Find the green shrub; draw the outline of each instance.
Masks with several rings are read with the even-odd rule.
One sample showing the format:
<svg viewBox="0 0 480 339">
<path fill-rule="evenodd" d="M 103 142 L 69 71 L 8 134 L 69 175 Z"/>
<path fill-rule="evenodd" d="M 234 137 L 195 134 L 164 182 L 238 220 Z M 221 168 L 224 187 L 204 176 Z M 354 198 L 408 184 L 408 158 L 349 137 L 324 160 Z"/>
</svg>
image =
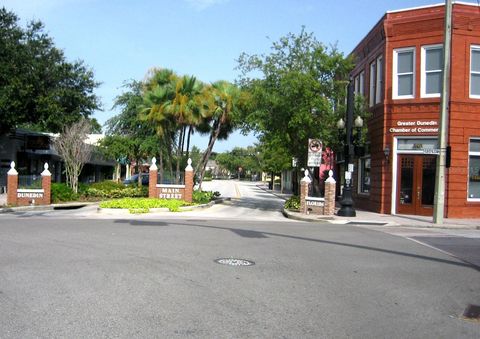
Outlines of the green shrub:
<svg viewBox="0 0 480 339">
<path fill-rule="evenodd" d="M 300 198 L 297 196 L 292 196 L 285 202 L 284 207 L 285 209 L 292 210 L 300 210 Z"/>
<path fill-rule="evenodd" d="M 83 192 L 83 196 L 86 198 L 114 199 L 132 197 L 148 197 L 148 187 L 127 186 L 120 185 L 119 187 L 115 182 L 114 185 L 91 185 Z"/>
<path fill-rule="evenodd" d="M 130 213 L 147 213 L 150 208 L 167 208 L 173 212 L 179 211 L 179 208 L 183 206 L 189 206 L 190 204 L 182 200 L 170 199 L 169 200 L 165 199 L 139 198 L 122 198 L 124 199 L 113 200 L 101 202 L 100 205 L 101 208 L 108 208 L 129 209 Z"/>
<path fill-rule="evenodd" d="M 218 197 L 221 195 L 218 191 L 214 192 L 208 191 L 203 191 L 195 190 L 193 193 L 193 203 L 198 204 L 206 204 Z"/>
<path fill-rule="evenodd" d="M 108 180 L 104 181 L 90 184 L 89 187 L 95 189 L 107 192 L 115 190 L 124 189 L 125 185 L 122 183 L 118 183 L 114 181 Z"/>
<path fill-rule="evenodd" d="M 54 203 L 70 201 L 74 201 L 78 199 L 79 195 L 74 193 L 74 191 L 68 186 L 64 183 L 52 183 L 51 188 L 51 192 L 52 202 Z"/>
</svg>

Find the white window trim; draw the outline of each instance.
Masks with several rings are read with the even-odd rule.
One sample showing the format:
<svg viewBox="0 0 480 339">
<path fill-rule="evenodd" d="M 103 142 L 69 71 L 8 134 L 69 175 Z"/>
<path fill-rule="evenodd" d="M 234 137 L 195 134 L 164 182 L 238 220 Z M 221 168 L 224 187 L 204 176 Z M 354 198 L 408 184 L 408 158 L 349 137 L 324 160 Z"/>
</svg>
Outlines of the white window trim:
<svg viewBox="0 0 480 339">
<path fill-rule="evenodd" d="M 394 49 L 393 54 L 393 70 L 392 93 L 392 99 L 410 99 L 415 98 L 416 82 L 415 80 L 416 76 L 416 54 L 415 47 L 408 47 L 406 48 L 402 48 Z M 409 51 L 413 52 L 413 71 L 412 82 L 413 80 L 412 89 L 412 95 L 398 95 L 398 75 L 397 71 L 398 61 L 398 53 L 406 52 Z"/>
<path fill-rule="evenodd" d="M 469 97 L 475 99 L 480 99 L 480 94 L 472 94 L 472 73 L 480 75 L 480 72 L 477 71 L 475 72 L 472 71 L 472 51 L 475 50 L 479 51 L 480 53 L 480 45 L 471 45 L 470 48 L 470 61 L 469 80 Z"/>
<path fill-rule="evenodd" d="M 426 91 L 426 51 L 432 49 L 437 49 L 442 48 L 443 51 L 443 45 L 441 44 L 436 44 L 434 45 L 428 45 L 422 46 L 421 51 L 421 97 L 424 98 L 436 98 L 441 96 L 441 93 L 435 93 L 427 94 Z M 443 69 L 441 69 L 439 73 L 443 73 Z M 433 72 L 437 72 L 439 71 L 435 71 Z"/>
<path fill-rule="evenodd" d="M 376 61 L 373 61 L 370 65 L 370 69 L 369 80 L 370 78 L 369 85 L 369 106 L 372 107 L 375 105 L 376 93 Z"/>
<path fill-rule="evenodd" d="M 468 153 L 468 163 L 467 167 L 468 171 L 467 182 L 467 201 L 472 202 L 480 202 L 480 198 L 469 198 L 469 190 L 470 172 L 469 173 L 470 166 L 470 157 L 473 156 L 480 156 L 480 152 L 474 152 L 470 151 L 470 145 L 472 141 L 476 140 L 480 140 L 480 138 L 475 138 L 475 137 L 469 139 L 469 143 L 468 148 L 469 146 Z"/>
<path fill-rule="evenodd" d="M 382 66 L 383 57 L 381 54 L 376 60 L 376 84 L 375 89 L 376 87 L 375 96 L 375 104 L 382 102 L 382 98 L 383 70 L 383 64 Z"/>
</svg>

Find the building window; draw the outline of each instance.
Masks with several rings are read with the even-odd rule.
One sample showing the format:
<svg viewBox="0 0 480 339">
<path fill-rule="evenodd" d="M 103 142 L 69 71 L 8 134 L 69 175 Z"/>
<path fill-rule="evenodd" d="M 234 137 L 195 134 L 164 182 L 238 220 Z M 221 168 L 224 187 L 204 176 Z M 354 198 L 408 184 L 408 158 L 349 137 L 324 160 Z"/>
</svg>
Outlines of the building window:
<svg viewBox="0 0 480 339">
<path fill-rule="evenodd" d="M 468 199 L 471 200 L 480 201 L 480 139 L 471 139 L 469 147 L 469 167 L 468 190 Z"/>
<path fill-rule="evenodd" d="M 370 157 L 367 157 L 359 159 L 359 174 L 358 172 L 359 193 L 365 194 L 369 194 L 370 192 L 370 188 L 371 178 L 370 174 L 371 166 L 371 161 Z"/>
<path fill-rule="evenodd" d="M 480 98 L 480 46 L 471 46 L 470 65 L 470 97 L 475 98 Z"/>
<path fill-rule="evenodd" d="M 355 94 L 364 95 L 364 83 L 365 73 L 363 70 L 361 73 L 357 75 L 354 79 L 354 92 Z"/>
<path fill-rule="evenodd" d="M 421 97 L 440 97 L 442 86 L 443 81 L 442 77 L 443 71 L 443 45 L 434 45 L 432 46 L 423 46 L 422 49 L 421 68 L 422 66 L 421 81 Z"/>
<path fill-rule="evenodd" d="M 397 99 L 414 98 L 414 94 L 415 88 L 414 84 L 415 74 L 415 49 L 413 48 L 394 49 L 393 60 L 393 98 Z"/>
<path fill-rule="evenodd" d="M 383 66 L 382 62 L 383 60 L 382 56 L 379 56 L 376 61 L 376 88 L 375 103 L 377 104 L 381 102 L 383 98 L 382 94 L 383 84 Z"/>
<path fill-rule="evenodd" d="M 374 106 L 375 102 L 376 92 L 376 62 L 372 62 L 370 65 L 370 69 L 369 86 L 369 105 L 370 107 Z"/>
<path fill-rule="evenodd" d="M 365 73 L 366 72 L 362 71 L 359 77 L 360 77 L 359 82 L 360 82 L 359 87 L 359 94 L 363 96 L 365 95 L 365 91 L 364 87 L 365 83 Z"/>
</svg>

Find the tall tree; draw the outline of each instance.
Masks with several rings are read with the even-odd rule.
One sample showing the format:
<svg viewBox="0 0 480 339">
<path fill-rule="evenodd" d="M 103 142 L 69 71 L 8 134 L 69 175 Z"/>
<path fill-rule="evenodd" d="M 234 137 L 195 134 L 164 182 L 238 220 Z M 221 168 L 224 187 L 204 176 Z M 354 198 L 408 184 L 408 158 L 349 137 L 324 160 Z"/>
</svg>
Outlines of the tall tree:
<svg viewBox="0 0 480 339">
<path fill-rule="evenodd" d="M 303 28 L 298 35 L 291 33 L 272 44 L 270 55 L 252 55 L 242 54 L 238 61 L 238 69 L 242 72 L 238 83 L 251 94 L 251 106 L 243 118 L 245 128 L 253 129 L 262 136 L 264 141 L 275 140 L 275 145 L 287 153 L 287 158 L 298 157 L 300 166 L 306 166 L 307 144 L 309 138 L 320 138 L 326 145 L 337 144 L 336 121 L 344 112 L 342 108 L 348 75 L 353 65 L 351 60 L 345 57 L 334 47 L 327 48 Z"/>
<path fill-rule="evenodd" d="M 83 118 L 87 118 L 96 110 L 100 108 L 99 100 L 93 90 L 100 85 L 94 79 L 93 71 L 86 66 L 82 61 L 68 62 L 60 49 L 56 48 L 52 40 L 44 31 L 43 23 L 36 21 L 31 21 L 25 29 L 18 25 L 19 18 L 13 13 L 8 11 L 4 8 L 0 9 L 0 134 L 4 133 L 19 126 L 27 126 L 46 131 L 60 132 L 64 126 Z"/>
<path fill-rule="evenodd" d="M 143 83 L 136 81 L 132 81 L 123 85 L 127 90 L 115 98 L 114 108 L 120 108 L 121 112 L 106 122 L 108 137 L 102 142 L 103 146 L 112 148 L 111 152 L 117 153 L 122 151 L 122 154 L 112 154 L 116 159 L 126 157 L 132 162 L 135 161 L 136 165 L 136 171 L 139 171 L 138 166 L 142 159 L 159 153 L 159 149 L 160 141 L 155 132 L 155 129 L 146 121 L 140 118 L 139 113 L 143 104 L 143 99 L 142 95 Z M 122 141 L 124 145 L 119 145 Z"/>
</svg>

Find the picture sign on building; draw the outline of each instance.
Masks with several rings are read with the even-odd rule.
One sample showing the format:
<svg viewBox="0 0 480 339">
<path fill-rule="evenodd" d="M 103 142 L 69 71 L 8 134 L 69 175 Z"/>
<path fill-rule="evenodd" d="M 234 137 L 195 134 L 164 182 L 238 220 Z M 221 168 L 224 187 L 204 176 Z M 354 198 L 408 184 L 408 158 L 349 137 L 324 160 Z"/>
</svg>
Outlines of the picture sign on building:
<svg viewBox="0 0 480 339">
<path fill-rule="evenodd" d="M 317 139 L 309 139 L 308 144 L 308 155 L 307 166 L 310 167 L 318 167 L 321 165 L 322 155 L 322 149 L 323 145 L 321 141 Z"/>
</svg>

